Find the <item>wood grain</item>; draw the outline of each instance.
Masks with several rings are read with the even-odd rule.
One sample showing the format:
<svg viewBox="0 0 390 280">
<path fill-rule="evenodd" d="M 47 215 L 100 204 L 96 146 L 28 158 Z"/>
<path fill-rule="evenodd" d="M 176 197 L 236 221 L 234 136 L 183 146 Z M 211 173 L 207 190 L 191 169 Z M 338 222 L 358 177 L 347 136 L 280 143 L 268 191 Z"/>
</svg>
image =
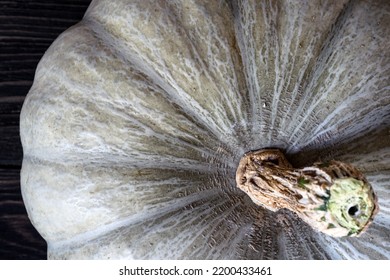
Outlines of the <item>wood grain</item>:
<svg viewBox="0 0 390 280">
<path fill-rule="evenodd" d="M 23 202 L 20 190 L 20 171 L 23 154 L 19 136 L 19 115 L 24 99 L 32 84 L 36 67 L 41 57 L 58 35 L 71 26 L 81 20 L 91 0 L 29 1 L 31 0 L 6 1 L 0 0 L 0 259 L 45 259 L 47 254 L 45 242 L 36 231 L 29 221 Z"/>
</svg>

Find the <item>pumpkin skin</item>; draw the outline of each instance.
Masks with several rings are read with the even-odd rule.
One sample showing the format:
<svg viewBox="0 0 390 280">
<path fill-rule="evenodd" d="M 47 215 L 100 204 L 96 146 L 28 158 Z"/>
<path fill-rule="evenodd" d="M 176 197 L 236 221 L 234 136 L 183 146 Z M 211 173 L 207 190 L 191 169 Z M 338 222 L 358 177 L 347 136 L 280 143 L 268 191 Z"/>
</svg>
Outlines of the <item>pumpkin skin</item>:
<svg viewBox="0 0 390 280">
<path fill-rule="evenodd" d="M 20 127 L 24 156 L 21 178 L 22 193 L 31 222 L 48 242 L 48 258 L 105 259 L 109 258 L 164 259 L 293 259 L 388 258 L 390 195 L 388 185 L 390 180 L 389 91 L 389 4 L 385 1 L 235 1 L 231 3 L 220 1 L 99 1 L 93 1 L 82 21 L 62 34 L 48 50 L 37 68 L 34 83 L 25 101 L 21 115 Z M 245 152 L 263 147 L 277 147 L 285 150 L 295 165 L 305 164 L 321 158 L 348 161 L 363 170 L 378 195 L 380 211 L 368 231 L 358 238 L 336 239 L 314 231 L 289 211 L 274 212 L 256 207 L 235 185 L 235 171 L 240 158 Z"/>
</svg>

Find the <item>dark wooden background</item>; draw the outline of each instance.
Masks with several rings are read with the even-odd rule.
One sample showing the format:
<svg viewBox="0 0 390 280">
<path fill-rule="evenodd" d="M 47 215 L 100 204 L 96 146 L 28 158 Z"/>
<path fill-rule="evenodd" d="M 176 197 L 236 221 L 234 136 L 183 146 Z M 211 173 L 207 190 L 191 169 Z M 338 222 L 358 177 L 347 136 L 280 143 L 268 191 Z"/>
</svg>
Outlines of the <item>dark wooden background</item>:
<svg viewBox="0 0 390 280">
<path fill-rule="evenodd" d="M 23 154 L 19 136 L 19 115 L 24 99 L 32 84 L 36 67 L 40 59 L 46 50 L 60 33 L 76 23 L 82 18 L 91 0 L 46 0 L 36 1 L 28 0 L 8 1 L 0 0 L 0 259 L 46 259 L 46 243 L 35 230 L 29 220 L 22 199 L 20 189 L 20 171 Z"/>
</svg>

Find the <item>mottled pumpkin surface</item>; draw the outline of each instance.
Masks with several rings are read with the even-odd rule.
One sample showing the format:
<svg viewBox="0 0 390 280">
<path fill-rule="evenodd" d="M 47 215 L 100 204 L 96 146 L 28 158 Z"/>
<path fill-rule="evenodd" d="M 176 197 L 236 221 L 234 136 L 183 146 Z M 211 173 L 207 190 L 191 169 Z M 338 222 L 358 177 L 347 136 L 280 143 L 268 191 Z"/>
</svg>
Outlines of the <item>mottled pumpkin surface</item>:
<svg viewBox="0 0 390 280">
<path fill-rule="evenodd" d="M 390 91 L 390 6 L 388 1 L 121 1 L 94 0 L 81 23 L 64 32 L 48 50 L 38 66 L 34 83 L 24 104 L 21 116 L 21 135 L 24 153 L 21 181 L 24 200 L 32 223 L 47 241 L 49 258 L 105 259 L 109 258 L 186 259 L 390 259 Z M 284 150 L 292 163 L 298 166 L 318 160 L 336 159 L 351 163 L 364 172 L 378 196 L 380 210 L 369 229 L 360 237 L 333 238 L 313 230 L 288 210 L 273 212 L 256 206 L 235 184 L 235 173 L 240 158 L 247 151 L 265 147 L 276 147 Z"/>
</svg>

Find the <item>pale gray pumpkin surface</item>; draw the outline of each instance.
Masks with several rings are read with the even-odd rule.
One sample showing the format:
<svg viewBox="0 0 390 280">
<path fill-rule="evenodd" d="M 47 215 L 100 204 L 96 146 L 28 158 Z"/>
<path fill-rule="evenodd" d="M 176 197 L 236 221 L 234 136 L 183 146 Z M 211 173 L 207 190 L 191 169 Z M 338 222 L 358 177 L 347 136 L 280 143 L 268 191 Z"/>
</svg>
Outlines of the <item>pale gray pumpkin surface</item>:
<svg viewBox="0 0 390 280">
<path fill-rule="evenodd" d="M 24 155 L 21 179 L 23 196 L 32 222 L 48 243 L 48 258 L 247 259 L 297 259 L 390 258 L 390 115 L 389 72 L 390 6 L 388 1 L 198 1 L 112 1 L 94 0 L 81 23 L 62 34 L 49 49 L 38 66 L 34 83 L 24 105 L 21 117 L 21 133 Z M 338 159 L 354 164 L 364 172 L 378 195 L 380 211 L 369 229 L 361 237 L 336 239 L 314 231 L 289 211 L 270 212 L 255 205 L 235 184 L 235 171 L 241 156 L 247 151 L 266 147 L 276 147 L 286 150 L 290 161 L 298 165 L 309 164 L 316 160 Z"/>
</svg>

